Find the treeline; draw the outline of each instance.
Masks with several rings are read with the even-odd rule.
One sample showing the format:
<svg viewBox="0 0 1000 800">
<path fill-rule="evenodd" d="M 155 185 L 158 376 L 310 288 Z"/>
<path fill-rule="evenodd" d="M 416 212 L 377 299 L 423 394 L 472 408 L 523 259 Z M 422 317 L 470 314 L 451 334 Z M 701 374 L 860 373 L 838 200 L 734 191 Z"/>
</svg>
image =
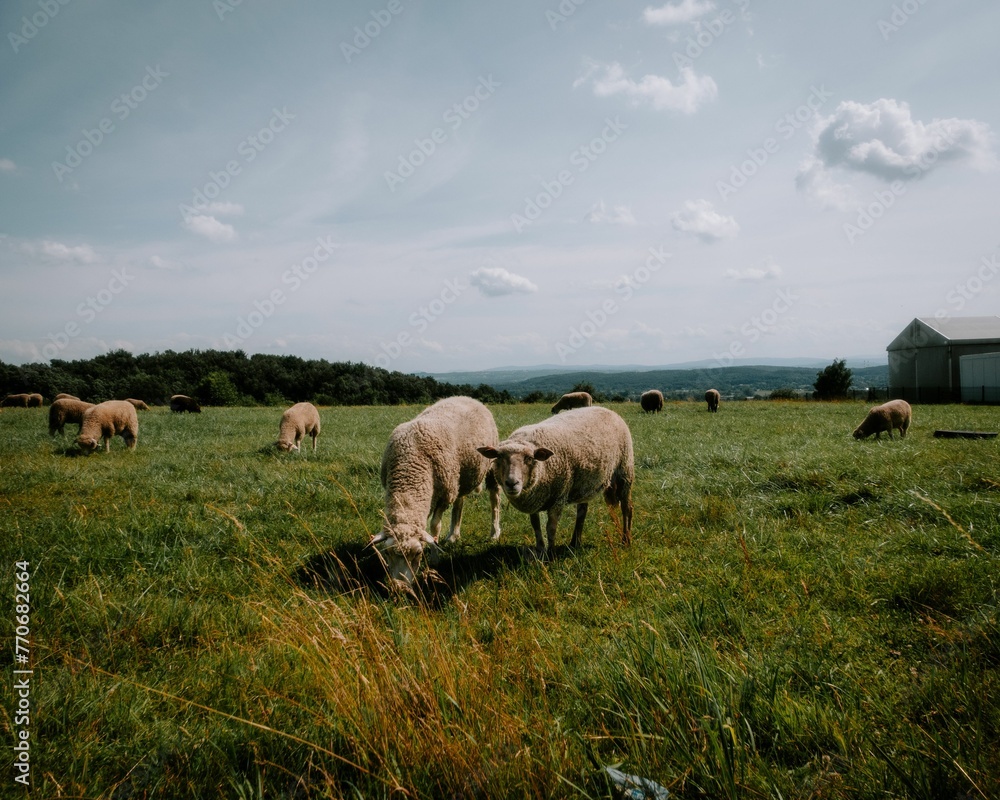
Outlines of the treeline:
<svg viewBox="0 0 1000 800">
<path fill-rule="evenodd" d="M 427 404 L 447 396 L 468 395 L 489 404 L 515 402 L 511 394 L 488 386 L 457 385 L 358 363 L 303 359 L 296 356 L 248 355 L 242 351 L 197 350 L 135 355 L 121 349 L 86 360 L 53 360 L 48 364 L 35 363 L 18 366 L 0 362 L 0 397 L 12 393 L 39 392 L 50 402 L 57 393 L 68 393 L 95 403 L 110 399 L 138 398 L 152 404 L 165 404 L 174 393 L 196 397 L 203 405 L 277 405 L 305 401 L 323 405 L 366 405 Z"/>
</svg>

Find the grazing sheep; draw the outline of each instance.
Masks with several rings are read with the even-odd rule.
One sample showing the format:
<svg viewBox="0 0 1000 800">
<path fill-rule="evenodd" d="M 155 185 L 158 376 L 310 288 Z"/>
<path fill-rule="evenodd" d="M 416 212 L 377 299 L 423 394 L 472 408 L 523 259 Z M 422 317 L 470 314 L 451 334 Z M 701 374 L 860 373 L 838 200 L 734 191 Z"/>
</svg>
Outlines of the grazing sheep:
<svg viewBox="0 0 1000 800">
<path fill-rule="evenodd" d="M 11 394 L 6 396 L 0 403 L 0 407 L 22 407 L 27 408 L 29 405 L 29 394 L 24 393 L 22 394 Z"/>
<path fill-rule="evenodd" d="M 82 430 L 82 419 L 84 411 L 93 406 L 93 404 L 74 398 L 63 397 L 53 401 L 49 410 L 49 432 L 52 437 L 57 433 L 64 436 L 64 426 L 68 423 L 76 423 Z"/>
<path fill-rule="evenodd" d="M 116 435 L 121 435 L 129 449 L 134 449 L 137 441 L 138 421 L 135 407 L 126 401 L 112 400 L 92 406 L 84 411 L 79 435 L 76 440 L 77 445 L 85 452 L 90 453 L 98 448 L 103 437 L 106 452 L 110 451 L 110 441 Z"/>
<path fill-rule="evenodd" d="M 593 397 L 588 392 L 572 392 L 563 395 L 557 403 L 552 406 L 551 413 L 556 414 L 561 411 L 593 406 Z"/>
<path fill-rule="evenodd" d="M 899 429 L 901 438 L 905 438 L 906 433 L 912 418 L 912 410 L 910 405 L 902 399 L 896 399 L 871 408 L 866 417 L 853 433 L 854 439 L 862 439 L 874 433 L 877 440 L 882 431 L 888 431 L 889 439 L 893 439 L 893 429 Z"/>
<path fill-rule="evenodd" d="M 38 393 L 33 393 L 28 395 L 28 407 L 42 407 L 44 403 L 44 399 L 42 395 Z"/>
<path fill-rule="evenodd" d="M 579 546 L 590 499 L 602 491 L 608 505 L 620 504 L 622 515 L 622 541 L 630 543 L 632 517 L 631 486 L 634 480 L 634 455 L 632 438 L 627 424 L 617 413 L 602 407 L 575 409 L 537 424 L 520 427 L 497 446 L 480 447 L 479 452 L 493 460 L 493 474 L 515 509 L 529 514 L 536 539 L 536 552 L 539 558 L 552 555 L 559 518 L 565 505 L 576 504 L 576 521 L 571 542 L 572 547 Z M 547 547 L 541 531 L 540 514 L 546 512 Z"/>
<path fill-rule="evenodd" d="M 201 408 L 196 400 L 188 396 L 179 395 L 173 395 L 170 399 L 170 411 L 180 413 L 186 412 L 193 413 L 201 413 Z"/>
<path fill-rule="evenodd" d="M 717 412 L 720 404 L 720 393 L 714 388 L 706 391 L 705 396 L 709 412 Z"/>
<path fill-rule="evenodd" d="M 286 452 L 300 449 L 300 443 L 307 434 L 312 437 L 312 448 L 315 452 L 317 438 L 320 432 L 320 419 L 318 411 L 315 406 L 307 402 L 302 402 L 294 405 L 284 412 L 281 419 L 278 440 L 276 444 L 277 448 Z"/>
<path fill-rule="evenodd" d="M 138 399 L 131 398 L 127 398 L 125 402 L 131 403 L 137 410 L 149 410 L 149 406 L 143 401 Z"/>
<path fill-rule="evenodd" d="M 55 396 L 54 400 L 69 399 L 73 400 L 77 400 L 81 399 L 76 396 L 66 393 L 60 393 Z"/>
<path fill-rule="evenodd" d="M 664 399 L 661 391 L 653 389 L 641 393 L 640 400 L 641 409 L 645 412 L 658 412 L 662 411 L 664 403 Z"/>
<path fill-rule="evenodd" d="M 493 416 L 483 404 L 469 397 L 452 397 L 441 400 L 424 410 L 412 420 L 398 425 L 392 432 L 382 458 L 380 476 L 385 492 L 385 528 L 370 541 L 385 559 L 389 575 L 397 585 L 410 585 L 426 547 L 430 548 L 429 554 L 435 557 L 442 516 L 448 506 L 452 505 L 450 530 L 440 543 L 459 539 L 464 497 L 477 490 L 485 479 L 489 490 L 492 514 L 492 539 L 497 540 L 500 534 L 500 506 L 499 487 L 488 477 L 490 462 L 476 451 L 478 446 L 487 443 L 497 446 L 499 438 Z"/>
</svg>

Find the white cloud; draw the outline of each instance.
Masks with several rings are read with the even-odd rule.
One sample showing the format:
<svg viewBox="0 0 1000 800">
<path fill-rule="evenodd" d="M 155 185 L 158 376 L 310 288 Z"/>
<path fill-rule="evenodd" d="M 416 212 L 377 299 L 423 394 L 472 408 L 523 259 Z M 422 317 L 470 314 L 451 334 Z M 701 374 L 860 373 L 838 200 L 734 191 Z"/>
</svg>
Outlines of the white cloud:
<svg viewBox="0 0 1000 800">
<path fill-rule="evenodd" d="M 856 200 L 850 186 L 836 183 L 831 172 L 825 169 L 821 161 L 815 158 L 810 157 L 800 167 L 795 180 L 797 189 L 820 204 L 823 209 L 830 208 L 842 211 L 847 211 L 854 207 Z"/>
<path fill-rule="evenodd" d="M 995 165 L 996 157 L 993 151 L 993 134 L 988 124 L 970 119 L 934 119 L 929 124 L 913 119 L 907 103 L 883 98 L 869 104 L 847 101 L 841 102 L 832 116 L 821 120 L 816 135 L 816 156 L 825 168 L 841 168 L 869 174 L 886 181 L 917 179 L 946 162 L 967 161 L 979 168 L 989 168 Z"/>
<path fill-rule="evenodd" d="M 780 266 L 769 261 L 762 267 L 750 267 L 741 271 L 734 269 L 727 269 L 723 276 L 728 279 L 738 281 L 752 281 L 756 282 L 779 278 L 782 274 L 782 270 Z"/>
<path fill-rule="evenodd" d="M 6 158 L 0 158 L 0 172 L 10 172 L 15 171 L 16 167 L 15 163 L 11 160 Z"/>
<path fill-rule="evenodd" d="M 503 268 L 484 267 L 478 269 L 471 273 L 470 280 L 471 284 L 479 289 L 481 293 L 487 296 L 499 296 L 517 293 L 530 293 L 538 291 L 538 287 L 525 277 L 512 273 Z"/>
<path fill-rule="evenodd" d="M 237 238 L 237 234 L 233 226 L 221 222 L 212 216 L 200 215 L 188 216 L 184 221 L 185 227 L 190 231 L 218 243 L 232 241 Z"/>
<path fill-rule="evenodd" d="M 595 224 L 599 224 L 603 223 L 628 226 L 637 224 L 629 206 L 617 205 L 608 210 L 603 200 L 593 206 L 586 218 L 588 222 Z"/>
<path fill-rule="evenodd" d="M 88 245 L 70 246 L 57 241 L 44 240 L 38 245 L 28 242 L 21 245 L 22 249 L 31 255 L 39 254 L 50 259 L 88 264 L 98 261 L 100 256 Z"/>
<path fill-rule="evenodd" d="M 174 262 L 169 261 L 159 256 L 155 255 L 149 257 L 149 264 L 157 269 L 179 269 L 180 265 Z"/>
<path fill-rule="evenodd" d="M 680 82 L 676 84 L 666 77 L 648 74 L 637 82 L 627 76 L 619 63 L 604 66 L 604 75 L 594 81 L 593 91 L 596 96 L 605 97 L 624 94 L 637 106 L 648 102 L 655 110 L 670 110 L 692 115 L 702 104 L 716 99 L 718 92 L 717 85 L 710 76 L 698 76 L 690 66 L 680 69 Z"/>
<path fill-rule="evenodd" d="M 674 213 L 671 218 L 671 222 L 676 230 L 694 234 L 706 242 L 712 242 L 727 238 L 735 238 L 739 231 L 739 226 L 733 217 L 723 215 L 716 211 L 709 200 L 685 201 L 683 210 Z"/>
<path fill-rule="evenodd" d="M 225 201 L 217 201 L 210 203 L 206 210 L 209 215 L 220 215 L 241 216 L 244 212 L 244 208 L 241 204 Z"/>
<path fill-rule="evenodd" d="M 709 12 L 715 9 L 715 4 L 709 0 L 682 0 L 677 4 L 669 3 L 660 8 L 647 7 L 643 13 L 643 20 L 650 25 L 676 25 L 691 22 Z"/>
</svg>

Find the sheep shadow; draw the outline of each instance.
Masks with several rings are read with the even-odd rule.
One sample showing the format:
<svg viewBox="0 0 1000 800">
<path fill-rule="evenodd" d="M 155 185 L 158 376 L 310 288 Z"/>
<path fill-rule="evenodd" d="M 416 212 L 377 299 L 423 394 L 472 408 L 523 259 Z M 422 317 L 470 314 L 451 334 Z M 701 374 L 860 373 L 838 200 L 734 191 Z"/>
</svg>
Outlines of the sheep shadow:
<svg viewBox="0 0 1000 800">
<path fill-rule="evenodd" d="M 511 544 L 497 544 L 476 552 L 452 552 L 446 549 L 441 559 L 431 568 L 424 568 L 414 582 L 411 594 L 416 600 L 431 608 L 441 607 L 470 585 L 482 580 L 493 578 L 506 571 L 515 571 L 540 562 L 529 547 Z M 363 593 L 386 599 L 397 597 L 400 592 L 390 588 L 384 563 L 380 556 L 366 544 L 347 543 L 308 558 L 294 572 L 296 580 L 305 587 L 340 594 Z M 557 546 L 551 560 L 555 561 L 577 551 L 566 545 Z"/>
</svg>

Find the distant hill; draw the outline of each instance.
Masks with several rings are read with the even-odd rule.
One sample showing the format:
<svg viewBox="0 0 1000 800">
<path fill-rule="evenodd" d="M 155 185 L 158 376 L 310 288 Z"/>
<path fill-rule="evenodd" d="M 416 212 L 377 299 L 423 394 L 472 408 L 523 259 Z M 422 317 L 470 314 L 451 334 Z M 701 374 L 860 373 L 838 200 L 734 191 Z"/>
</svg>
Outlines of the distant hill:
<svg viewBox="0 0 1000 800">
<path fill-rule="evenodd" d="M 505 390 L 519 398 L 535 392 L 561 394 L 570 390 L 578 383 L 589 383 L 600 393 L 610 396 L 623 396 L 635 399 L 644 391 L 651 388 L 659 389 L 667 396 L 700 398 L 707 388 L 717 388 L 725 398 L 746 397 L 779 389 L 792 389 L 806 394 L 811 393 L 818 373 L 827 363 L 819 361 L 813 366 L 747 365 L 706 368 L 660 368 L 636 367 L 611 370 L 598 367 L 547 372 L 548 367 L 526 368 L 506 368 L 476 372 L 459 372 L 434 375 L 437 380 L 473 385 L 486 384 L 498 390 Z M 853 388 L 859 391 L 872 387 L 886 387 L 888 380 L 888 365 L 852 368 L 854 379 Z"/>
</svg>

